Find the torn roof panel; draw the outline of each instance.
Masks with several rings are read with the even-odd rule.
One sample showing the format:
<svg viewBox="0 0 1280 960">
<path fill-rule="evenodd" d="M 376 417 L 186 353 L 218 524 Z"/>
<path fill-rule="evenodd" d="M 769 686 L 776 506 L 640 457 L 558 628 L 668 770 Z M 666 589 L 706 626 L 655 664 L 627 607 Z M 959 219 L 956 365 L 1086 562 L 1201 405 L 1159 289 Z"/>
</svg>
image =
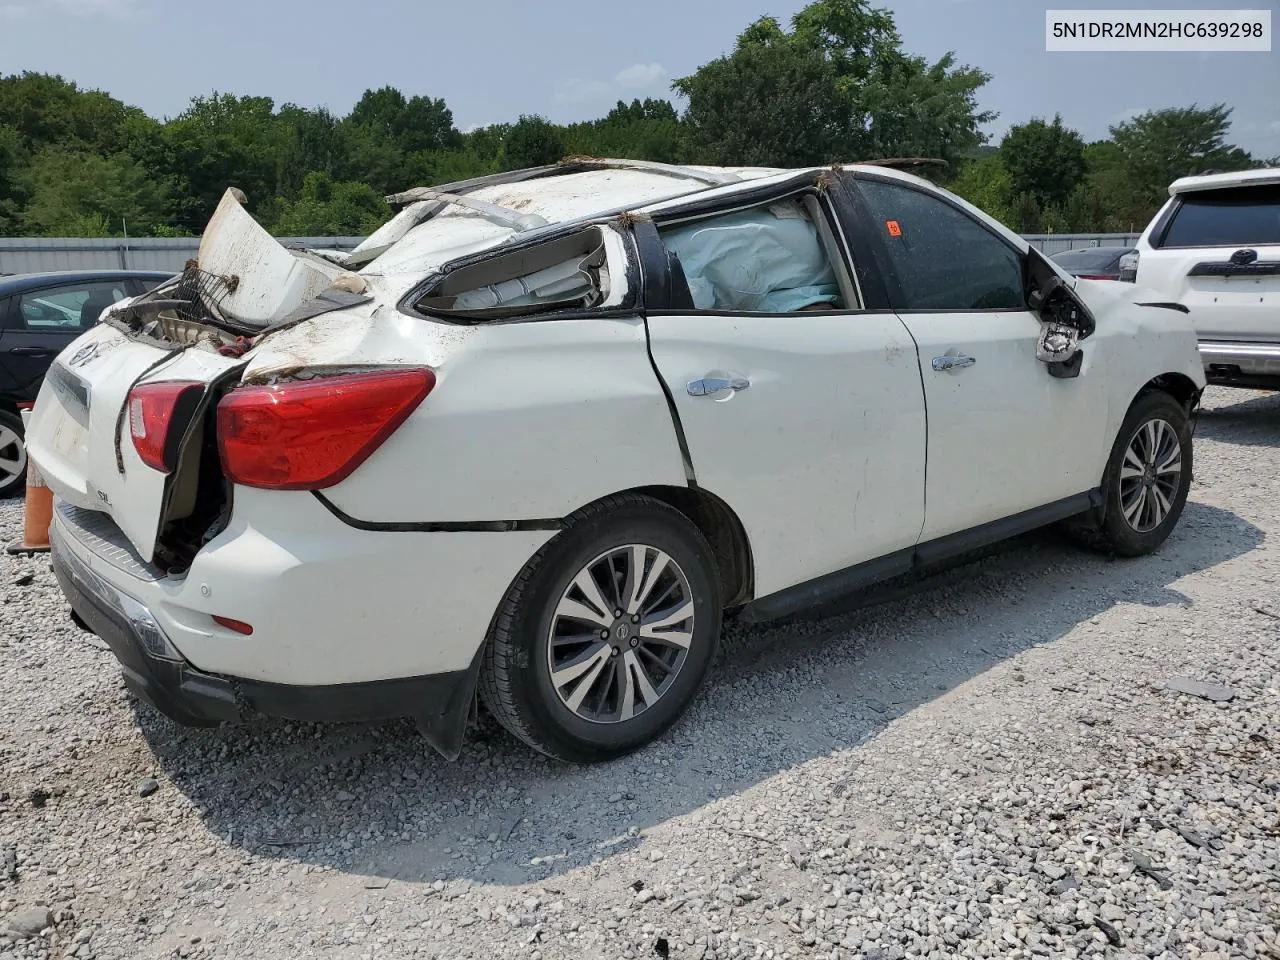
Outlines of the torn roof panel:
<svg viewBox="0 0 1280 960">
<path fill-rule="evenodd" d="M 603 212 L 647 205 L 660 200 L 684 196 L 709 189 L 705 177 L 689 178 L 649 170 L 598 169 L 532 179 L 518 182 L 492 184 L 468 191 L 464 196 L 515 212 L 539 217 L 551 224 L 582 220 Z M 405 228 L 432 203 L 423 200 L 408 207 L 360 246 L 372 253 L 376 246 L 390 242 L 390 247 L 360 272 L 375 275 L 415 274 L 419 277 L 452 259 L 500 244 L 517 232 L 464 206 L 448 205 L 433 212 L 423 223 Z M 689 172 L 734 174 L 746 181 L 781 172 L 773 169 L 690 167 Z"/>
</svg>

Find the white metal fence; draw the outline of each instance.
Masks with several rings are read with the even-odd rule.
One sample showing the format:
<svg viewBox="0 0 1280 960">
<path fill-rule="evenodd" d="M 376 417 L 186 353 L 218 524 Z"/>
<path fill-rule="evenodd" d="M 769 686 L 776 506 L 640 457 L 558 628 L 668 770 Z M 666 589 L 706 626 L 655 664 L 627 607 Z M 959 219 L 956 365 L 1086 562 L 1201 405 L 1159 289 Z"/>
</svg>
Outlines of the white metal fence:
<svg viewBox="0 0 1280 960">
<path fill-rule="evenodd" d="M 122 269 L 180 271 L 187 261 L 197 256 L 199 237 L 183 238 L 143 238 L 133 239 L 111 238 L 0 238 L 0 275 L 63 270 Z M 1028 242 L 1050 255 L 1069 249 L 1094 246 L 1133 246 L 1138 234 L 1026 234 Z M 347 250 L 354 248 L 362 237 L 308 237 L 304 238 L 283 238 L 283 243 L 311 248 Z"/>
<path fill-rule="evenodd" d="M 121 269 L 140 270 L 181 271 L 187 261 L 197 256 L 199 237 L 180 238 L 0 238 L 0 274 L 11 274 L 68 270 Z M 358 237 L 307 237 L 303 238 L 281 238 L 283 243 L 311 248 L 350 250 L 362 240 Z"/>
</svg>

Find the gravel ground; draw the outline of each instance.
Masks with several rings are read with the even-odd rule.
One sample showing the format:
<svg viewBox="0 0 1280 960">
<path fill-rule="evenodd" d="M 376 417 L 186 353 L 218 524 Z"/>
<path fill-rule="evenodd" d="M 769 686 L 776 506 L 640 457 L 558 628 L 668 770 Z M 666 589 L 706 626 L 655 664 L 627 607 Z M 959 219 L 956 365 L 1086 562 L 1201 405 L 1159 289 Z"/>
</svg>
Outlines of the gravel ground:
<svg viewBox="0 0 1280 960">
<path fill-rule="evenodd" d="M 907 590 L 881 591 L 874 604 L 820 620 L 731 632 L 711 683 L 691 714 L 663 742 L 608 766 L 569 768 L 535 756 L 483 719 L 457 764 L 441 761 L 405 723 L 321 727 L 266 721 L 212 731 L 183 730 L 127 698 L 114 661 L 73 628 L 45 560 L 0 560 L 0 958 L 459 958 L 994 957 L 1280 957 L 1280 558 L 1267 541 L 1280 530 L 1280 396 L 1211 390 L 1198 428 L 1196 480 L 1182 525 L 1157 557 L 1112 563 L 1040 534 Z M 1169 689 L 1181 678 L 1228 687 L 1221 702 Z M 17 535 L 21 503 L 0 503 L 0 540 Z"/>
</svg>

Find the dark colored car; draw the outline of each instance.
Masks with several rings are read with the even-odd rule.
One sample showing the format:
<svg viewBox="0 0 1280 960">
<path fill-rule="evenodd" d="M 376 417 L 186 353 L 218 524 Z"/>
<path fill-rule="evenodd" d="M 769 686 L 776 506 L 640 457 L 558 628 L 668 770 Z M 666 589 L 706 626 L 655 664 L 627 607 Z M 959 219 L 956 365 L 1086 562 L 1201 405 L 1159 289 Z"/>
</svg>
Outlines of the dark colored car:
<svg viewBox="0 0 1280 960">
<path fill-rule="evenodd" d="M 1051 256 L 1053 261 L 1077 277 L 1088 279 L 1121 280 L 1120 260 L 1127 254 L 1133 253 L 1136 248 L 1130 247 L 1104 246 L 1067 250 Z"/>
<path fill-rule="evenodd" d="M 25 484 L 26 458 L 20 410 L 34 402 L 46 372 L 55 356 L 96 321 L 103 310 L 113 302 L 148 291 L 173 275 L 166 272 L 145 271 L 101 270 L 56 272 L 0 276 L 0 498 L 17 493 Z"/>
</svg>

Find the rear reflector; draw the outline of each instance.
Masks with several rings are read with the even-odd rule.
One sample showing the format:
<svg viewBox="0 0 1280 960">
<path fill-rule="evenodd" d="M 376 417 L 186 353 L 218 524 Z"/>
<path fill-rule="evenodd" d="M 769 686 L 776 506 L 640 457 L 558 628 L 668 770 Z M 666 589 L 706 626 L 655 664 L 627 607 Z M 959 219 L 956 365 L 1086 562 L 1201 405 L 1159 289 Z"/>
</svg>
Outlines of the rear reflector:
<svg viewBox="0 0 1280 960">
<path fill-rule="evenodd" d="M 1097 275 L 1081 274 L 1077 276 L 1081 279 L 1100 280 L 1109 280 L 1114 278 L 1104 275 Z"/>
<path fill-rule="evenodd" d="M 429 368 L 401 368 L 234 389 L 221 400 L 217 414 L 219 450 L 224 474 L 235 483 L 254 487 L 288 490 L 316 490 L 335 485 L 345 479 L 395 431 L 431 391 L 437 378 Z"/>
<path fill-rule="evenodd" d="M 253 634 L 253 628 L 250 624 L 230 618 L 217 615 L 211 615 L 214 622 L 224 627 L 240 634 L 248 636 Z"/>
<path fill-rule="evenodd" d="M 127 400 L 129 425 L 134 446 L 139 456 L 148 466 L 163 473 L 170 473 L 176 468 L 178 451 L 183 429 L 203 393 L 203 385 L 199 383 L 179 381 L 140 384 L 131 390 Z M 175 419 L 182 423 L 178 430 L 172 429 Z"/>
</svg>

